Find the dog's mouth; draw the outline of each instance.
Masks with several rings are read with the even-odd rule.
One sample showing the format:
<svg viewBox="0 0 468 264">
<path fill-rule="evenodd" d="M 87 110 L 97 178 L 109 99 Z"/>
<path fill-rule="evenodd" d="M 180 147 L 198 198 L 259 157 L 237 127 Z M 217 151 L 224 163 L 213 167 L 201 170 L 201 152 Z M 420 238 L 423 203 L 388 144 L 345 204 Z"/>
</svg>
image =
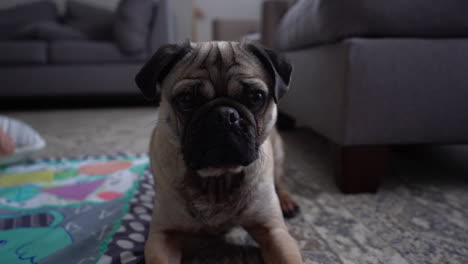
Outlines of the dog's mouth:
<svg viewBox="0 0 468 264">
<path fill-rule="evenodd" d="M 188 168 L 195 171 L 199 172 L 200 176 L 213 176 L 220 175 L 231 172 L 238 172 L 243 168 L 249 165 L 257 159 L 258 159 L 258 147 L 255 141 L 249 138 L 238 138 L 228 134 L 217 135 L 217 134 L 206 133 L 210 136 L 202 139 L 194 139 L 192 144 L 184 144 L 183 149 L 184 159 Z"/>
<path fill-rule="evenodd" d="M 229 176 L 238 174 L 242 172 L 244 168 L 243 166 L 238 165 L 236 166 L 230 166 L 218 168 L 211 168 L 211 167 L 200 169 L 196 171 L 197 175 L 203 178 L 214 177 L 221 177 L 225 175 Z"/>
</svg>

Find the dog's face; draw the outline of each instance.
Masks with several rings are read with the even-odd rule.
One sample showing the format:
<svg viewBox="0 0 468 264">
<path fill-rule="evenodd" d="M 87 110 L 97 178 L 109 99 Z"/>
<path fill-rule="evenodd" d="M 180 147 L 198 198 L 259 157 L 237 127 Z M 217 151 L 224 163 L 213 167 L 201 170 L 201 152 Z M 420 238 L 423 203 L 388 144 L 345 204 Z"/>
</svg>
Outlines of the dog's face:
<svg viewBox="0 0 468 264">
<path fill-rule="evenodd" d="M 276 102 L 287 92 L 292 69 L 289 63 L 273 51 L 250 44 L 242 44 L 234 42 L 209 42 L 196 44 L 187 42 L 182 44 L 167 45 L 159 49 L 137 75 L 136 82 L 146 97 L 160 101 L 160 121 L 169 126 L 182 152 L 187 167 L 202 174 L 221 174 L 231 170 L 235 171 L 250 164 L 259 157 L 259 148 L 268 135 L 276 121 Z"/>
</svg>

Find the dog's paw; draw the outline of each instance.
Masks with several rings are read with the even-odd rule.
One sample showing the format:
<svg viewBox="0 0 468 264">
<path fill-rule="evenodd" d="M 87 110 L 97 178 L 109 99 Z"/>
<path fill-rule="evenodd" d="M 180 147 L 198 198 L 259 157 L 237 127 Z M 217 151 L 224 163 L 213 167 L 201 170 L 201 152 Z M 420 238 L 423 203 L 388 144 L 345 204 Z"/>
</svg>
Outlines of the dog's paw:
<svg viewBox="0 0 468 264">
<path fill-rule="evenodd" d="M 300 209 L 299 205 L 297 203 L 289 193 L 282 191 L 284 192 L 279 192 L 278 195 L 282 212 L 284 217 L 287 218 L 291 218 L 295 216 L 299 213 Z"/>
</svg>

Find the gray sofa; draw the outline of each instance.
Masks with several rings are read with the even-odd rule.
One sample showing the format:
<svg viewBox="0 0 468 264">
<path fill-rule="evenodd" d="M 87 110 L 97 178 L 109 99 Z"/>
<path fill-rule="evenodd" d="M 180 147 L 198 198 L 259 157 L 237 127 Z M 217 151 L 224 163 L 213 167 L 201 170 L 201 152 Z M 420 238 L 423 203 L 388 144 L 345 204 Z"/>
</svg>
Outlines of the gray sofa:
<svg viewBox="0 0 468 264">
<path fill-rule="evenodd" d="M 291 92 L 286 95 L 280 106 L 283 111 L 297 119 L 298 123 L 310 127 L 335 144 L 337 184 L 345 192 L 376 191 L 386 169 L 388 145 L 443 143 L 468 143 L 468 70 L 468 2 L 461 0 L 438 1 L 434 0 L 392 1 L 378 0 L 302 0 L 292 4 L 276 1 L 264 2 L 263 25 L 263 43 L 281 51 L 295 64 Z"/>
<path fill-rule="evenodd" d="M 32 101 L 36 98 L 70 98 L 86 96 L 99 96 L 105 98 L 112 96 L 137 95 L 139 90 L 135 88 L 133 77 L 147 58 L 161 45 L 174 41 L 174 30 L 171 4 L 171 0 L 161 0 L 157 2 L 150 0 L 122 0 L 116 11 L 110 11 L 87 5 L 76 0 L 68 0 L 64 14 L 59 14 L 54 2 L 42 1 L 22 5 L 0 11 L 0 105 Z"/>
</svg>

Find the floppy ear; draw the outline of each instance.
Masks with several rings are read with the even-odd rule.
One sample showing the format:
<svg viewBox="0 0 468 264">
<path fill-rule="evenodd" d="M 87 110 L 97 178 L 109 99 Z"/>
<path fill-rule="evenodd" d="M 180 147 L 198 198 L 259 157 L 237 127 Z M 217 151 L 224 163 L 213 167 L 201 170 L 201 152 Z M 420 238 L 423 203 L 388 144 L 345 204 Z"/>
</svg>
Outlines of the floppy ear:
<svg viewBox="0 0 468 264">
<path fill-rule="evenodd" d="M 276 104 L 289 89 L 290 79 L 291 79 L 292 67 L 288 60 L 278 53 L 270 49 L 259 46 L 254 44 L 248 43 L 246 46 L 247 50 L 254 54 L 273 77 L 273 86 L 269 88 L 272 93 Z"/>
<path fill-rule="evenodd" d="M 135 82 L 147 99 L 156 100 L 158 103 L 160 99 L 160 85 L 164 79 L 178 61 L 182 59 L 185 55 L 191 51 L 191 45 L 188 40 L 183 43 L 165 45 L 159 48 L 156 52 L 146 63 L 135 77 Z"/>
</svg>

